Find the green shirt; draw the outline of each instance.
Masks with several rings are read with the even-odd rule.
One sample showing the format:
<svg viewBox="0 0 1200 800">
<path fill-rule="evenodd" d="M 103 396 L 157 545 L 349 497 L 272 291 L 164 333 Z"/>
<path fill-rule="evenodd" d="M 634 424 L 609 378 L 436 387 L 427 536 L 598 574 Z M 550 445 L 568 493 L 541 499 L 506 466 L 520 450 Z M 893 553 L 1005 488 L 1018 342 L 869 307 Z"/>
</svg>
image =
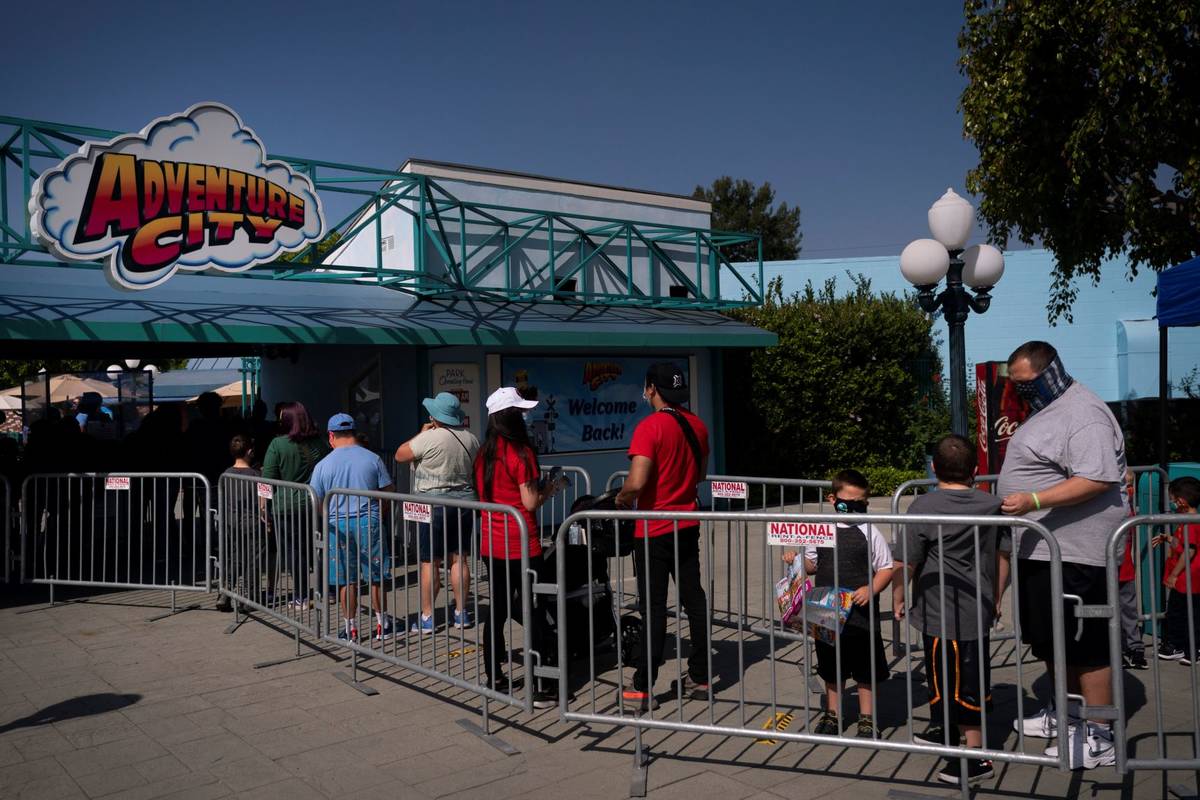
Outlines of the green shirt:
<svg viewBox="0 0 1200 800">
<path fill-rule="evenodd" d="M 263 477 L 303 484 L 307 484 L 317 463 L 330 451 L 327 441 L 319 436 L 295 442 L 286 436 L 277 436 L 270 442 L 265 455 L 262 470 Z M 307 491 L 283 489 L 277 489 L 274 493 L 274 513 L 289 513 L 302 505 L 308 497 Z"/>
</svg>

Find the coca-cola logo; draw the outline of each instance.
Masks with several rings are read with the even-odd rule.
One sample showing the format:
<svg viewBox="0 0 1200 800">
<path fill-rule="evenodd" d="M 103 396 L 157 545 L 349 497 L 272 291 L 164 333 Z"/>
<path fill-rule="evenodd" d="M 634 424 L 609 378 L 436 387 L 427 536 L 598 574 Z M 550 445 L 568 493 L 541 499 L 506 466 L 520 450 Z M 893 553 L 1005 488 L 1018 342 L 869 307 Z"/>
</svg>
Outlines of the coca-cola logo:
<svg viewBox="0 0 1200 800">
<path fill-rule="evenodd" d="M 1006 415 L 998 418 L 995 423 L 994 428 L 995 434 L 998 442 L 1005 441 L 1012 437 L 1019 426 L 1020 422 L 1012 420 Z"/>
</svg>

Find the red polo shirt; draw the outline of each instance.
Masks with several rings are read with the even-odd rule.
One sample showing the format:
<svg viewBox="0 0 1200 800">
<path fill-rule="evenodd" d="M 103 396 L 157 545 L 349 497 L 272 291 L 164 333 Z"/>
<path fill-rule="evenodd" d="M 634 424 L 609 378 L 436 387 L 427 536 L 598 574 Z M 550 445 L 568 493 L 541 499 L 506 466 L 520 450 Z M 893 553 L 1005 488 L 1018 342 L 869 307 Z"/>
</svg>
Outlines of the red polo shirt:
<svg viewBox="0 0 1200 800">
<path fill-rule="evenodd" d="M 694 511 L 697 507 L 697 484 L 705 475 L 709 452 L 707 427 L 698 417 L 685 409 L 676 408 L 695 434 L 700 446 L 702 460 L 698 466 L 695 462 L 695 457 L 681 428 L 671 412 L 663 411 L 652 413 L 636 426 L 628 453 L 628 457 L 645 456 L 653 462 L 649 477 L 637 500 L 638 510 L 671 511 Z M 672 520 L 655 520 L 638 523 L 635 536 L 642 538 L 647 534 L 652 537 L 670 533 L 676 528 Z M 699 527 L 696 521 L 680 522 L 680 529 Z"/>
</svg>

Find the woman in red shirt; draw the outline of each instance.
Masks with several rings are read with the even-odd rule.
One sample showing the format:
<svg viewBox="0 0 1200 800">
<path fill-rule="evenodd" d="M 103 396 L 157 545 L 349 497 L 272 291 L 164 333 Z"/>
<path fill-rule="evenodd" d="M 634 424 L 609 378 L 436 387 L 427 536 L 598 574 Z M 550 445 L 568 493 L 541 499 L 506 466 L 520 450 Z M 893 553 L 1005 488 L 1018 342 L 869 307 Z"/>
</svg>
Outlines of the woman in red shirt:
<svg viewBox="0 0 1200 800">
<path fill-rule="evenodd" d="M 530 569 L 536 572 L 543 559 L 538 527 L 534 513 L 553 493 L 552 488 L 544 490 L 540 487 L 537 455 L 529 439 L 523 414 L 538 404 L 536 400 L 524 400 L 514 387 L 501 387 L 485 401 L 489 412 L 488 426 L 474 465 L 476 490 L 481 501 L 512 506 L 525 521 Z M 487 565 L 490 590 L 490 607 L 483 615 L 484 666 L 488 686 L 506 694 L 515 688 L 499 668 L 496 659 L 497 650 L 503 659 L 508 652 L 503 626 L 510 620 L 521 623 L 526 628 L 527 646 L 544 656 L 554 644 L 546 633 L 543 615 L 535 614 L 528 624 L 522 619 L 521 570 L 522 543 L 518 524 L 512 515 L 484 511 L 481 515 L 481 555 Z M 534 707 L 552 707 L 558 703 L 557 684 L 550 690 L 533 692 Z"/>
</svg>

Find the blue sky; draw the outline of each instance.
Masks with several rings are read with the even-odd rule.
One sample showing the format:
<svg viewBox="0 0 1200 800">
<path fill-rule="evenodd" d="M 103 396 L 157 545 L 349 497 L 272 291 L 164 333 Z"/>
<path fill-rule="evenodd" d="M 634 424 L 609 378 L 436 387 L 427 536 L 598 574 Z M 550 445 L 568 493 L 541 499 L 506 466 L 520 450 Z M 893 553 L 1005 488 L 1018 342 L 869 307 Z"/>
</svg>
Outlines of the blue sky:
<svg viewBox="0 0 1200 800">
<path fill-rule="evenodd" d="M 956 67 L 963 4 L 949 0 L 861 3 L 774 2 L 608 3 L 545 2 L 479 3 L 69 3 L 56 6 L 53 16 L 35 2 L 6 7 L 0 114 L 132 131 L 202 99 L 231 104 L 274 152 L 377 166 L 395 166 L 411 155 L 684 194 L 722 174 L 773 183 L 780 199 L 802 207 L 803 258 L 896 254 L 911 239 L 927 235 L 925 210 L 949 185 L 961 192 L 976 151 L 962 136 L 957 104 L 964 82 Z"/>
</svg>

